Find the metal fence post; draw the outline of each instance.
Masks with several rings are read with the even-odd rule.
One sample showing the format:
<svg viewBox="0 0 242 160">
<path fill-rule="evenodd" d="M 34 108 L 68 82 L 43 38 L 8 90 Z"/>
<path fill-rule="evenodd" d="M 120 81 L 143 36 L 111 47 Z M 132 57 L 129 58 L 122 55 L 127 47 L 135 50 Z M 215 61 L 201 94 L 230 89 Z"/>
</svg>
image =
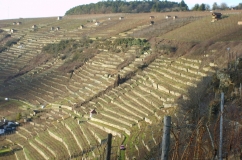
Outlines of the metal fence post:
<svg viewBox="0 0 242 160">
<path fill-rule="evenodd" d="M 220 123 L 220 135 L 219 150 L 219 160 L 220 160 L 224 159 L 222 158 L 222 154 L 223 140 L 223 116 L 224 102 L 224 94 L 222 91 L 221 96 L 221 105 L 220 103 L 221 108 Z"/>
<path fill-rule="evenodd" d="M 169 116 L 165 116 L 164 119 L 163 137 L 162 138 L 162 151 L 161 160 L 168 160 L 168 156 L 170 143 L 170 135 L 171 121 L 171 117 Z"/>
</svg>

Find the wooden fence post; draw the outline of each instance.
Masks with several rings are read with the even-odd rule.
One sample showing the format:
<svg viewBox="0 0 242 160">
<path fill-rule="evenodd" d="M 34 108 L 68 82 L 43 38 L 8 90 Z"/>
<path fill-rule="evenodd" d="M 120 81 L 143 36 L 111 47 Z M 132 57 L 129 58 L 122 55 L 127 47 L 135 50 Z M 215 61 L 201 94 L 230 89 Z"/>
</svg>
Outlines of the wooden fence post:
<svg viewBox="0 0 242 160">
<path fill-rule="evenodd" d="M 242 86 L 240 82 L 239 95 L 240 93 L 240 97 L 241 99 L 241 94 Z"/>
<path fill-rule="evenodd" d="M 170 143 L 170 135 L 171 121 L 171 117 L 169 116 L 165 116 L 164 119 L 163 135 L 162 140 L 162 151 L 161 160 L 168 160 L 168 156 Z"/>
<path fill-rule="evenodd" d="M 222 158 L 222 154 L 223 140 L 223 117 L 224 103 L 224 94 L 222 91 L 221 96 L 221 101 L 220 105 L 221 109 L 220 118 L 220 135 L 219 150 L 219 160 L 220 160 L 224 159 Z"/>
<path fill-rule="evenodd" d="M 112 139 L 112 134 L 108 134 L 107 146 L 106 155 L 106 160 L 110 160 L 111 155 L 111 151 Z"/>
</svg>

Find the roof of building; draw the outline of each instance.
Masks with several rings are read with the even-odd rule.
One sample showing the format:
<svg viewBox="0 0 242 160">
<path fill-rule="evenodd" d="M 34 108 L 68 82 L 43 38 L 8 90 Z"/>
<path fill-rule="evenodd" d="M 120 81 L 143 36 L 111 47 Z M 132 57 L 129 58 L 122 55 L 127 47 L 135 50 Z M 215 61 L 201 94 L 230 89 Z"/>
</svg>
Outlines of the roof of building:
<svg viewBox="0 0 242 160">
<path fill-rule="evenodd" d="M 97 113 L 95 109 L 94 109 L 89 112 L 95 114 Z"/>
</svg>

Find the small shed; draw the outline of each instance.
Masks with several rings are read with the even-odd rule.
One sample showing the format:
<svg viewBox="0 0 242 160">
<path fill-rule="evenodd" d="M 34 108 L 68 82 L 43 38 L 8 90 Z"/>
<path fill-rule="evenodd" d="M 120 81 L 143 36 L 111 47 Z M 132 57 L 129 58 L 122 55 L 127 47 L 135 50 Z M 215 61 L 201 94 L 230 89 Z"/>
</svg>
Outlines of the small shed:
<svg viewBox="0 0 242 160">
<path fill-rule="evenodd" d="M 61 20 L 62 18 L 63 17 L 59 16 L 58 15 L 57 20 Z"/>
<path fill-rule="evenodd" d="M 150 25 L 154 25 L 154 21 L 150 21 Z"/>
<path fill-rule="evenodd" d="M 82 25 L 80 25 L 79 29 L 83 29 L 85 27 Z"/>
<path fill-rule="evenodd" d="M 119 17 L 119 21 L 120 20 L 124 19 L 124 17 Z"/>
<path fill-rule="evenodd" d="M 6 96 L 5 101 L 9 101 L 9 97 L 8 99 Z"/>
<path fill-rule="evenodd" d="M 110 16 L 108 19 L 109 20 L 111 20 Z"/>
<path fill-rule="evenodd" d="M 14 29 L 10 29 L 10 33 L 14 33 L 16 31 Z"/>
<path fill-rule="evenodd" d="M 95 22 L 95 25 L 98 26 L 100 25 L 100 22 Z"/>
<path fill-rule="evenodd" d="M 33 110 L 33 114 L 34 116 L 38 114 L 39 113 L 41 112 L 38 110 Z"/>
<path fill-rule="evenodd" d="M 14 22 L 11 24 L 15 25 L 18 23 Z"/>
<path fill-rule="evenodd" d="M 173 20 L 177 19 L 178 17 L 177 16 L 173 16 Z"/>
<path fill-rule="evenodd" d="M 60 30 L 60 27 L 56 27 L 56 31 Z"/>
<path fill-rule="evenodd" d="M 213 12 L 212 15 L 212 21 L 210 22 L 214 22 L 217 21 L 222 18 L 222 14 L 217 12 Z"/>
<path fill-rule="evenodd" d="M 154 19 L 155 17 L 154 16 L 150 16 L 150 19 Z"/>
<path fill-rule="evenodd" d="M 90 111 L 90 118 L 94 116 L 93 115 L 97 114 L 97 111 L 94 109 Z"/>
<path fill-rule="evenodd" d="M 169 15 L 166 15 L 165 18 L 168 19 L 172 16 Z"/>
<path fill-rule="evenodd" d="M 37 25 L 34 25 L 30 28 L 35 29 L 37 28 Z"/>
<path fill-rule="evenodd" d="M 51 27 L 50 30 L 53 31 L 54 29 L 54 27 Z"/>
<path fill-rule="evenodd" d="M 17 22 L 17 25 L 21 25 L 23 23 L 21 22 Z"/>
<path fill-rule="evenodd" d="M 242 21 L 238 21 L 238 25 L 242 25 Z"/>
</svg>

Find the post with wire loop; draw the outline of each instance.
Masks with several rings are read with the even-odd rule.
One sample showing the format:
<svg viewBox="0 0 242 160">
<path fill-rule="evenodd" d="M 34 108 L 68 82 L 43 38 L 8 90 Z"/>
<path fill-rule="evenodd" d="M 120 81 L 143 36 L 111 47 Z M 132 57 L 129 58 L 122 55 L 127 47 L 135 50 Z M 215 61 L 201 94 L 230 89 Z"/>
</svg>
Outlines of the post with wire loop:
<svg viewBox="0 0 242 160">
<path fill-rule="evenodd" d="M 169 116 L 165 116 L 164 119 L 163 137 L 162 138 L 162 149 L 161 160 L 168 160 L 169 149 L 170 143 L 170 135 L 171 121 L 171 117 Z"/>
</svg>

